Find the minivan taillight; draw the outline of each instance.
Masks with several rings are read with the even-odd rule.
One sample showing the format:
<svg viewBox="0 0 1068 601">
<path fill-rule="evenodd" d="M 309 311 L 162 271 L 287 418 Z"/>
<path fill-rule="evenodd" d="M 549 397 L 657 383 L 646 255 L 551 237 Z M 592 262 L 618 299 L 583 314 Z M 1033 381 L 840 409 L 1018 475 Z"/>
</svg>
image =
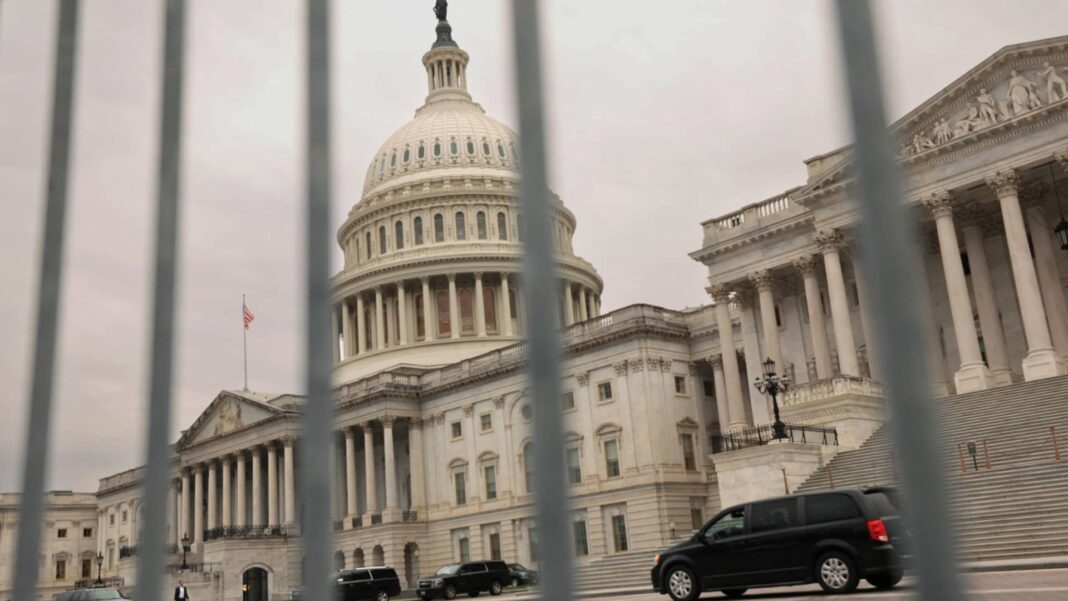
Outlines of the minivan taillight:
<svg viewBox="0 0 1068 601">
<path fill-rule="evenodd" d="M 884 522 L 880 519 L 867 521 L 867 524 L 871 540 L 883 543 L 888 543 L 890 540 L 887 529 Z"/>
</svg>

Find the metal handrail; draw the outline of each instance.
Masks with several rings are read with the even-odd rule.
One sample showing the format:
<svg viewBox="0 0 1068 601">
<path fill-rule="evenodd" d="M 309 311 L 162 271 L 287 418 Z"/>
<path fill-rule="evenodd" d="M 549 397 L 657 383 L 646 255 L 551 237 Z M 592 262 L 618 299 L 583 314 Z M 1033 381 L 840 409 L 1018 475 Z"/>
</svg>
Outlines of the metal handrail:
<svg viewBox="0 0 1068 601">
<path fill-rule="evenodd" d="M 711 452 L 715 454 L 769 444 L 774 439 L 772 425 L 762 425 L 747 428 L 733 432 L 710 436 L 710 443 Z M 803 425 L 792 425 L 786 424 L 785 429 L 788 442 L 828 445 L 835 446 L 839 445 L 837 430 L 833 428 L 828 428 Z"/>
</svg>

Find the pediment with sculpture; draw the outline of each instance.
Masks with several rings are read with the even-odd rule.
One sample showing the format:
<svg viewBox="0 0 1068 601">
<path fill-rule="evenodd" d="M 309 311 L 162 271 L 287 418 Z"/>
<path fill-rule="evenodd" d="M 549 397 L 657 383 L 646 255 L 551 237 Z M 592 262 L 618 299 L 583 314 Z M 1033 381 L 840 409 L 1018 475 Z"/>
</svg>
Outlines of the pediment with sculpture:
<svg viewBox="0 0 1068 601">
<path fill-rule="evenodd" d="M 983 133 L 1008 128 L 1068 107 L 1068 38 L 1059 38 L 1055 41 L 1037 42 L 1027 47 L 1012 47 L 1002 50 L 955 82 L 942 94 L 935 97 L 899 121 L 897 132 L 899 156 L 909 159 L 934 151 L 960 147 L 983 137 Z"/>
<path fill-rule="evenodd" d="M 227 391 L 222 391 L 208 406 L 187 430 L 181 436 L 178 445 L 183 448 L 187 446 L 226 435 L 283 412 L 278 408 L 264 402 L 249 398 Z"/>
</svg>

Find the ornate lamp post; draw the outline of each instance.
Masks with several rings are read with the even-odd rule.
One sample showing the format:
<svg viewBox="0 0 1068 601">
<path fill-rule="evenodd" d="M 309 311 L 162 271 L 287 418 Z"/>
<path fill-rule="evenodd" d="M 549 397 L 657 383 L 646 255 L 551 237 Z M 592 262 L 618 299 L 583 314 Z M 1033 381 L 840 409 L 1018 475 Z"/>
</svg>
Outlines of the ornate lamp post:
<svg viewBox="0 0 1068 601">
<path fill-rule="evenodd" d="M 188 566 L 186 562 L 186 554 L 191 550 L 190 540 L 187 533 L 181 538 L 182 554 L 183 552 L 181 570 L 188 570 Z"/>
<path fill-rule="evenodd" d="M 102 585 L 101 571 L 104 558 L 102 552 L 98 551 L 95 559 L 98 569 L 98 576 L 96 582 L 97 585 Z"/>
<path fill-rule="evenodd" d="M 787 390 L 789 382 L 787 377 L 777 375 L 775 371 L 775 362 L 769 356 L 763 363 L 764 374 L 755 378 L 754 386 L 763 394 L 770 395 L 773 401 L 774 419 L 772 430 L 772 440 L 787 439 L 785 424 L 781 421 L 777 398 L 778 394 Z"/>
<path fill-rule="evenodd" d="M 1054 177 L 1052 164 L 1050 164 L 1051 180 L 1051 185 L 1055 193 L 1056 200 L 1061 213 L 1061 221 L 1054 227 L 1054 231 L 1060 243 L 1063 250 L 1068 250 L 1068 220 L 1065 219 L 1064 209 L 1060 199 L 1055 177 Z M 1058 160 L 1061 160 L 1061 155 L 1058 155 Z"/>
</svg>

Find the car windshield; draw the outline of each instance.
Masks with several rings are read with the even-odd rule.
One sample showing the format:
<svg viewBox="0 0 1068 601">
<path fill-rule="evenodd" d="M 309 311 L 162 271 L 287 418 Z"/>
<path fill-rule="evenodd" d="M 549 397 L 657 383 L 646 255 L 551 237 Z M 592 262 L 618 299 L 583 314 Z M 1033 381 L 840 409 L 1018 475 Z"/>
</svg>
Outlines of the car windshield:
<svg viewBox="0 0 1068 601">
<path fill-rule="evenodd" d="M 85 601 L 104 601 L 116 599 L 125 599 L 129 598 L 116 589 L 98 589 L 94 590 L 89 590 L 84 592 L 82 598 Z"/>
<path fill-rule="evenodd" d="M 526 571 L 527 569 L 526 567 L 521 564 L 515 563 L 508 566 L 512 568 L 512 569 L 522 571 Z"/>
<path fill-rule="evenodd" d="M 456 574 L 459 568 L 459 564 L 450 564 L 442 567 L 436 572 L 436 575 L 452 575 Z"/>
</svg>

